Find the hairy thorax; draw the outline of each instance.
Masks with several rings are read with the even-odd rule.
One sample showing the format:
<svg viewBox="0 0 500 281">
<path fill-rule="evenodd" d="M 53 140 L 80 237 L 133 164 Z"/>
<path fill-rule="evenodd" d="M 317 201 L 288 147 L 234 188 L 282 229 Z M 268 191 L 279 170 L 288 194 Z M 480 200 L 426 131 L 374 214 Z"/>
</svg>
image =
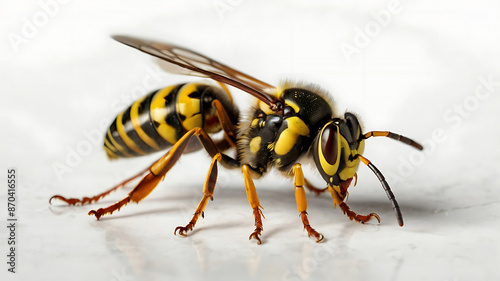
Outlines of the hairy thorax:
<svg viewBox="0 0 500 281">
<path fill-rule="evenodd" d="M 242 123 L 240 127 L 240 137 L 238 143 L 238 156 L 241 162 L 249 165 L 258 174 L 263 175 L 272 165 L 283 171 L 288 171 L 302 155 L 308 152 L 312 142 L 323 125 L 331 119 L 333 112 L 333 106 L 318 89 L 305 85 L 286 85 L 279 87 L 274 94 L 284 105 L 283 109 L 277 112 L 270 110 L 264 103 L 259 101 L 252 111 Z"/>
</svg>

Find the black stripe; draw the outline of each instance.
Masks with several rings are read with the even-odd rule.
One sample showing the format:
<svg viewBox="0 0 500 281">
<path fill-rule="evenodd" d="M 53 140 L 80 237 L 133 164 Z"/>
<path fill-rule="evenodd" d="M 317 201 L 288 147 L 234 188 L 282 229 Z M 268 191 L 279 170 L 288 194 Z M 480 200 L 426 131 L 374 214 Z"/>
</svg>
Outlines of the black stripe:
<svg viewBox="0 0 500 281">
<path fill-rule="evenodd" d="M 126 153 L 130 154 L 132 156 L 137 156 L 141 155 L 137 153 L 127 146 L 120 136 L 116 126 L 116 118 L 111 125 L 109 129 L 114 140 L 121 146 L 122 146 Z M 117 148 L 118 152 L 119 151 L 121 150 Z"/>
<path fill-rule="evenodd" d="M 126 157 L 125 155 L 114 146 L 108 135 L 109 128 L 107 132 L 106 131 L 106 136 L 105 138 L 111 147 L 104 143 L 105 148 L 106 147 L 112 152 L 118 156 L 116 157 Z"/>
<path fill-rule="evenodd" d="M 172 127 L 176 129 L 176 140 L 180 139 L 187 131 L 184 128 L 179 118 L 181 117 L 177 110 L 177 101 L 180 89 L 188 83 L 184 83 L 186 84 L 181 84 L 172 90 L 172 92 L 167 98 L 165 102 L 165 106 L 169 112 L 166 117 L 166 123 Z"/>
<path fill-rule="evenodd" d="M 151 147 L 141 139 L 135 130 L 131 121 L 130 114 L 131 106 L 126 110 L 123 113 L 122 117 L 122 121 L 124 129 L 128 136 L 137 146 L 140 150 L 147 154 L 158 151 L 152 147 Z"/>
<path fill-rule="evenodd" d="M 177 99 L 178 93 L 180 88 L 186 84 L 180 84 L 171 90 L 170 94 L 165 97 L 165 102 L 164 107 L 167 111 L 166 119 L 166 123 L 176 129 L 176 134 L 175 139 L 178 140 L 187 132 L 183 129 L 182 125 L 177 116 L 177 109 L 176 111 Z M 157 131 L 158 124 L 154 124 L 151 117 L 150 110 L 151 102 L 153 98 L 158 92 L 157 92 L 149 97 L 148 107 L 147 105 L 148 113 L 148 119 L 151 125 L 151 129 L 154 130 L 155 134 L 158 136 L 158 140 L 162 140 L 162 143 L 166 143 L 168 145 L 160 145 L 160 148 L 163 149 L 172 146 L 169 142 L 164 139 Z M 160 141 L 157 142 L 160 143 Z"/>
<path fill-rule="evenodd" d="M 151 103 L 153 96 L 159 91 L 157 91 L 148 95 L 141 103 L 138 108 L 139 122 L 141 127 L 145 133 L 157 143 L 160 149 L 163 149 L 171 146 L 171 144 L 159 135 L 155 128 L 150 113 L 150 109 Z"/>
</svg>

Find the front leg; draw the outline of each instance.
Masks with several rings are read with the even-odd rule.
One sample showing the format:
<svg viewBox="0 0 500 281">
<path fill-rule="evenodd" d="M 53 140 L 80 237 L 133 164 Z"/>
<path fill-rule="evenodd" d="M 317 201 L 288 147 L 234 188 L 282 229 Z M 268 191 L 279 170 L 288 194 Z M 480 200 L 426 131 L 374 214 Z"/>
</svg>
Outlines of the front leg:
<svg viewBox="0 0 500 281">
<path fill-rule="evenodd" d="M 363 224 L 369 221 L 374 218 L 380 223 L 380 217 L 375 213 L 371 213 L 367 215 L 360 215 L 350 210 L 350 208 L 346 205 L 347 204 L 343 202 L 339 205 L 344 214 L 346 214 L 350 220 L 355 220 L 353 221 L 359 222 Z"/>
<path fill-rule="evenodd" d="M 328 188 L 333 199 L 335 206 L 335 208 L 338 204 L 339 206 L 345 215 L 347 215 L 349 219 L 363 224 L 369 221 L 374 218 L 380 223 L 380 217 L 375 213 L 371 213 L 367 215 L 360 215 L 351 210 L 343 200 L 336 190 L 337 189 L 341 190 L 340 189 L 339 187 L 335 188 L 330 185 L 329 186 Z"/>
<path fill-rule="evenodd" d="M 261 244 L 262 242 L 259 236 L 260 236 L 263 229 L 262 217 L 264 217 L 260 208 L 261 208 L 254 184 L 252 179 L 250 175 L 250 167 L 246 164 L 242 166 L 242 171 L 244 176 L 246 193 L 247 194 L 247 198 L 253 210 L 253 214 L 255 219 L 255 225 L 256 227 L 253 233 L 249 236 L 249 240 L 253 239 L 252 238 L 257 240 L 257 244 Z"/>
</svg>

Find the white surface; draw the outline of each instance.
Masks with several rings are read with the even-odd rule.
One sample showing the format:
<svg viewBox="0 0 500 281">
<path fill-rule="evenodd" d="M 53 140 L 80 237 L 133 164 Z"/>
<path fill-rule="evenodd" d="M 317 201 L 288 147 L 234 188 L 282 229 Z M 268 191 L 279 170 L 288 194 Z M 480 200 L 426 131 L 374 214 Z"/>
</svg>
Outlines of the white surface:
<svg viewBox="0 0 500 281">
<path fill-rule="evenodd" d="M 500 86 L 494 86 L 490 95 L 481 100 L 472 98 L 482 76 L 500 82 L 499 59 L 500 39 L 497 1 L 433 1 L 401 1 L 402 12 L 391 15 L 391 21 L 348 61 L 340 49 L 342 43 L 353 44 L 357 30 L 372 25 L 373 14 L 387 8 L 388 1 L 323 1 L 305 4 L 297 1 L 220 1 L 71 1 L 61 6 L 17 48 L 9 42 L 14 33 L 21 35 L 29 21 L 45 12 L 37 1 L 2 1 L 0 16 L 0 78 L 2 136 L 0 173 L 4 184 L 7 167 L 17 167 L 19 179 L 18 196 L 18 274 L 6 272 L 7 229 L 0 226 L 1 280 L 163 280 L 167 279 L 252 280 L 499 280 L 500 209 L 498 128 L 500 97 Z M 85 214 L 90 210 L 105 206 L 125 196 L 125 190 L 114 193 L 99 204 L 81 207 L 49 206 L 48 199 L 55 194 L 78 197 L 94 194 L 148 166 L 157 156 L 108 163 L 101 147 L 102 135 L 97 131 L 101 122 L 107 123 L 133 100 L 147 91 L 179 82 L 197 79 L 165 74 L 151 75 L 156 66 L 148 56 L 111 40 L 109 36 L 116 33 L 147 37 L 176 43 L 201 52 L 273 84 L 287 77 L 319 83 L 334 96 L 341 113 L 347 108 L 361 114 L 366 130 L 390 130 L 426 142 L 424 155 L 391 140 L 369 139 L 365 154 L 386 176 L 402 208 L 406 226 L 398 227 L 390 205 L 375 176 L 365 167 L 360 167 L 358 186 L 351 189 L 348 204 L 359 213 L 377 212 L 382 218 L 381 224 L 356 225 L 335 209 L 327 194 L 317 197 L 308 192 L 309 218 L 313 226 L 326 236 L 325 243 L 317 244 L 304 233 L 296 208 L 292 185 L 273 173 L 256 183 L 265 216 L 262 246 L 246 239 L 254 229 L 252 213 L 245 196 L 243 181 L 238 171 L 221 171 L 215 199 L 187 239 L 172 235 L 174 228 L 188 222 L 201 196 L 201 187 L 210 159 L 202 152 L 185 156 L 153 193 L 138 205 L 132 204 L 98 222 Z M 83 145 L 88 139 L 85 132 L 94 132 L 99 143 L 69 171 L 59 178 L 52 165 L 56 162 L 65 164 L 69 151 Z M 240 92 L 233 91 L 243 108 L 251 98 Z M 448 112 L 465 103 L 467 107 L 463 116 Z M 231 5 L 220 17 L 214 6 Z M 443 135 L 439 143 L 431 141 L 435 129 Z M 6 192 L 1 192 L 1 209 L 6 210 Z M 153 82 L 142 88 L 145 79 Z"/>
</svg>

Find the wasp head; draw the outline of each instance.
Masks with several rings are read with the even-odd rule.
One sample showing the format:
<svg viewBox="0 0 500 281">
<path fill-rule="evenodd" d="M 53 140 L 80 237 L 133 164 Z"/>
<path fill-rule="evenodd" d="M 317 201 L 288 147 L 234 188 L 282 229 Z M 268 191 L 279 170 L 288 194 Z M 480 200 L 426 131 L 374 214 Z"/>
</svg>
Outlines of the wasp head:
<svg viewBox="0 0 500 281">
<path fill-rule="evenodd" d="M 335 191 L 336 194 L 332 194 L 332 196 L 337 196 L 342 202 L 347 194 L 347 190 L 353 177 L 354 177 L 360 161 L 358 155 L 362 154 L 364 149 L 364 138 L 361 126 L 356 116 L 352 113 L 346 112 L 343 118 L 335 118 L 323 126 L 315 140 L 313 146 L 313 157 L 317 168 L 325 181 L 326 181 L 331 192 Z"/>
</svg>

